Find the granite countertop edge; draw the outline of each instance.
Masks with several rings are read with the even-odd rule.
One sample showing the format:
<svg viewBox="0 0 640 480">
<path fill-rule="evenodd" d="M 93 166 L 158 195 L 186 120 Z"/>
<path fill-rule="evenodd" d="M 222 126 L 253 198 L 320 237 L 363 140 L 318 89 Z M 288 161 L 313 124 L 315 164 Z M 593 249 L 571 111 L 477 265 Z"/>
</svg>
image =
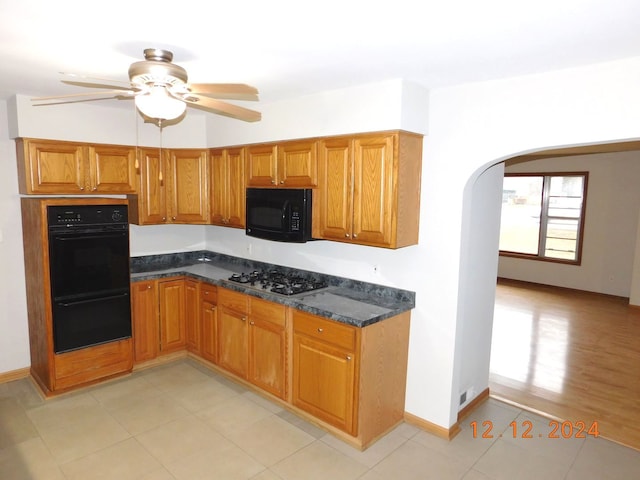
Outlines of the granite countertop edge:
<svg viewBox="0 0 640 480">
<path fill-rule="evenodd" d="M 386 291 L 399 292 L 398 296 L 388 295 L 384 297 L 359 290 L 337 285 L 331 285 L 325 289 L 293 296 L 286 296 L 253 289 L 227 280 L 231 274 L 240 271 L 227 264 L 198 262 L 198 263 L 154 270 L 137 271 L 136 266 L 132 266 L 131 281 L 136 282 L 179 276 L 184 276 L 260 298 L 289 306 L 305 312 L 321 316 L 342 323 L 362 328 L 410 310 L 415 307 L 415 299 L 413 293 L 386 287 Z"/>
</svg>

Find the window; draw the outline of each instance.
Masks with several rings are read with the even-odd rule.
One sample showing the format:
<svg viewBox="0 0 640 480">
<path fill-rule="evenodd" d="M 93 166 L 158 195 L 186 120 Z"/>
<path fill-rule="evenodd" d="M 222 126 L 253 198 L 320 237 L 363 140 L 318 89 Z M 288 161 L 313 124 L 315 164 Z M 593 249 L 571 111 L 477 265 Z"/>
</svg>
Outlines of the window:
<svg viewBox="0 0 640 480">
<path fill-rule="evenodd" d="M 502 207 L 499 250 L 501 255 L 569 263 L 580 264 L 588 173 L 532 174 L 505 174 L 503 185 L 503 203 Z"/>
</svg>

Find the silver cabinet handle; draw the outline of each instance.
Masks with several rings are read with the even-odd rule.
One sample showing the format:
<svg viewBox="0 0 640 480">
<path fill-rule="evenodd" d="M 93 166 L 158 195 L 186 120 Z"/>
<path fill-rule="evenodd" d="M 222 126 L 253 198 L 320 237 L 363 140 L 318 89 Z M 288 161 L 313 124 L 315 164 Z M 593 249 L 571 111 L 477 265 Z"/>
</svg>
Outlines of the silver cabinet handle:
<svg viewBox="0 0 640 480">
<path fill-rule="evenodd" d="M 316 330 L 320 333 L 322 333 L 323 332 L 323 328 L 319 328 Z"/>
<path fill-rule="evenodd" d="M 347 355 L 346 358 L 347 361 L 351 361 L 352 359 L 353 358 L 349 355 Z"/>
</svg>

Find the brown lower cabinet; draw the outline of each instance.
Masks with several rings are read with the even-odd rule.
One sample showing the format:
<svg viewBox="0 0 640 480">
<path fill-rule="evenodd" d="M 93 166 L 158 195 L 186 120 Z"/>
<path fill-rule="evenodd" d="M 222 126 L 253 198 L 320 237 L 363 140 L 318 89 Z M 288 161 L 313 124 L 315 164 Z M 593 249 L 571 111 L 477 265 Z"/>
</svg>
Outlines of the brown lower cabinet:
<svg viewBox="0 0 640 480">
<path fill-rule="evenodd" d="M 357 448 L 364 449 L 403 420 L 409 333 L 410 311 L 362 328 L 355 327 L 235 291 L 187 278 L 180 277 L 133 283 L 132 287 L 134 326 L 135 362 L 140 364 L 180 349 L 207 361 L 211 367 L 265 393 L 281 405 L 331 432 Z"/>
<path fill-rule="evenodd" d="M 293 361 L 293 404 L 334 426 L 352 435 L 357 433 L 357 419 L 355 415 L 358 391 L 355 387 L 359 363 L 359 347 L 360 337 L 359 330 L 353 327 L 301 312 L 294 312 Z"/>
<path fill-rule="evenodd" d="M 286 306 L 267 301 L 223 288 L 218 288 L 218 301 L 219 309 L 217 321 L 218 349 L 218 357 L 220 366 L 277 397 L 284 399 L 287 392 L 286 371 Z"/>
<path fill-rule="evenodd" d="M 183 351 L 187 348 L 187 325 L 199 320 L 198 292 L 200 287 L 199 282 L 181 277 L 173 277 L 164 279 L 136 282 L 132 284 L 132 314 L 134 345 L 134 360 L 136 364 L 153 360 L 160 356 Z M 189 329 L 190 335 L 199 336 L 199 327 L 195 334 Z"/>
</svg>

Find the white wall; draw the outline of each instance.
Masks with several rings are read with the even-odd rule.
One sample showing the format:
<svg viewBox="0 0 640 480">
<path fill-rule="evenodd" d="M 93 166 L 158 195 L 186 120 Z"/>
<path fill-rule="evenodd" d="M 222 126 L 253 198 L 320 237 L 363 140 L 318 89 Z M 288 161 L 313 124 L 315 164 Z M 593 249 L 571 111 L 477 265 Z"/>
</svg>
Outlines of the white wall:
<svg viewBox="0 0 640 480">
<path fill-rule="evenodd" d="M 479 392 L 488 385 L 485 371 L 475 370 L 471 360 L 486 358 L 487 342 L 474 340 L 471 325 L 481 322 L 488 327 L 494 299 L 485 289 L 473 288 L 474 282 L 462 280 L 495 278 L 497 244 L 495 212 L 483 223 L 481 209 L 474 204 L 491 206 L 495 200 L 495 169 L 488 170 L 486 179 L 479 174 L 495 163 L 518 154 L 548 148 L 640 138 L 640 57 L 628 60 L 536 75 L 433 90 L 428 97 L 428 132 L 424 146 L 419 245 L 393 251 L 325 242 L 308 243 L 304 248 L 259 242 L 253 243 L 251 255 L 279 263 L 358 277 L 416 291 L 417 306 L 412 313 L 406 411 L 445 428 L 456 422 L 459 392 L 469 387 Z M 418 88 L 381 84 L 375 109 L 363 101 L 372 95 L 357 95 L 354 100 L 342 91 L 293 102 L 297 107 L 266 105 L 264 127 L 259 123 L 246 126 L 232 122 L 214 121 L 207 123 L 206 144 L 210 146 L 242 143 L 244 138 L 253 138 L 257 141 L 351 132 L 356 129 L 376 130 L 408 125 L 407 130 L 425 131 L 427 122 L 423 121 L 428 96 Z M 215 227 L 204 227 L 207 247 L 235 251 L 240 232 Z M 11 346 L 15 353 L 0 365 L 0 372 L 25 366 L 28 361 L 28 343 L 16 346 L 8 344 L 6 331 L 0 331 L 0 352 Z M 0 327 L 8 332 L 25 331 L 26 319 L 23 314 Z M 19 282 L 15 271 L 0 272 L 0 288 Z M 0 174 L 15 175 L 15 169 L 1 162 Z M 381 265 L 381 274 L 377 278 L 370 267 L 372 261 Z M 407 111 L 383 103 L 391 98 L 402 104 Z M 112 127 L 129 136 L 129 129 L 116 121 Z M 486 255 L 473 249 L 472 241 L 486 246 Z M 367 116 L 387 112 L 393 120 Z M 162 238 L 158 238 L 158 250 L 163 252 Z M 140 250 L 150 249 L 147 238 Z M 376 91 L 375 86 L 364 86 L 363 90 Z M 101 137 L 100 126 L 95 125 L 96 135 Z M 16 199 L 9 205 L 15 211 Z M 67 130 L 73 133 L 73 121 Z M 184 246 L 192 242 L 185 238 Z"/>
<path fill-rule="evenodd" d="M 423 134 L 427 132 L 428 112 L 428 91 L 416 84 L 397 79 L 389 81 L 321 93 L 272 104 L 260 104 L 259 109 L 262 113 L 262 121 L 254 123 L 246 123 L 224 117 L 209 117 L 207 139 L 209 146 L 227 146 L 278 140 L 377 131 L 402 128 L 406 130 Z"/>
<path fill-rule="evenodd" d="M 421 225 L 424 242 L 420 244 L 419 266 L 425 273 L 423 287 L 418 290 L 418 306 L 413 317 L 409 368 L 407 411 L 441 425 L 452 424 L 457 416 L 457 402 L 452 402 L 468 384 L 467 366 L 460 359 L 465 356 L 480 357 L 487 346 L 478 343 L 478 354 L 461 351 L 454 346 L 466 343 L 465 329 L 456 327 L 472 322 L 473 313 L 466 309 L 458 309 L 459 305 L 475 305 L 487 313 L 494 299 L 462 282 L 463 278 L 479 274 L 474 269 L 485 268 L 487 279 L 495 265 L 478 265 L 461 256 L 466 242 L 485 241 L 489 245 L 495 235 L 495 226 L 491 221 L 485 229 L 477 228 L 473 239 L 461 238 L 463 204 L 476 200 L 475 195 L 464 196 L 466 181 L 484 167 L 518 154 L 562 146 L 582 145 L 640 138 L 640 57 L 625 60 L 535 75 L 433 90 L 430 97 L 429 133 L 424 163 Z M 488 378 L 474 378 L 472 387 L 479 391 L 487 386 Z M 443 198 L 451 199 L 446 208 L 442 208 Z M 495 255 L 497 240 L 494 248 L 488 255 Z"/>
<path fill-rule="evenodd" d="M 122 100 L 123 104 L 104 102 L 100 101 L 83 103 L 40 106 L 32 106 L 29 97 L 17 93 L 9 102 L 9 138 L 26 137 L 111 144 L 195 148 L 206 146 L 206 133 L 205 128 L 206 116 L 199 112 L 191 112 L 177 124 L 165 126 L 160 137 L 160 130 L 156 125 L 144 122 L 141 116 L 135 114 L 132 101 Z"/>
<path fill-rule="evenodd" d="M 500 256 L 498 274 L 502 277 L 601 293 L 626 297 L 630 296 L 637 237 L 638 216 L 640 208 L 640 151 L 623 152 L 554 158 L 518 163 L 505 168 L 505 173 L 530 172 L 563 172 L 588 171 L 589 175 L 583 245 L 582 262 L 580 266 L 543 262 Z"/>
<path fill-rule="evenodd" d="M 9 138 L 8 129 L 7 103 L 0 100 L 0 373 L 24 368 L 30 365 L 27 316 L 26 311 L 26 294 L 23 255 L 21 214 L 18 189 L 15 147 L 14 141 Z"/>
<path fill-rule="evenodd" d="M 460 291 L 458 307 L 458 322 L 455 347 L 454 378 L 458 378 L 458 388 L 452 390 L 452 406 L 464 407 L 488 386 L 495 290 L 498 253 L 496 247 L 499 238 L 500 216 L 504 170 L 504 163 L 500 162 L 483 171 L 478 172 L 479 176 L 469 180 L 464 195 L 465 199 L 463 208 L 461 265 L 464 269 L 460 276 Z M 460 404 L 460 395 L 463 391 L 467 393 L 465 402 Z"/>
</svg>

